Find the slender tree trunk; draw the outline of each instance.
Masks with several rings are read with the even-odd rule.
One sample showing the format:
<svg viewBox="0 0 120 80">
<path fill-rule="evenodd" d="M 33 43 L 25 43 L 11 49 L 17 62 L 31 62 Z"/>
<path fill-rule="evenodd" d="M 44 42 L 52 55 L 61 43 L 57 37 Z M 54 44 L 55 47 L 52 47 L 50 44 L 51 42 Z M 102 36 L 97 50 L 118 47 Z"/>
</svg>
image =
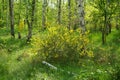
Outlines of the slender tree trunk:
<svg viewBox="0 0 120 80">
<path fill-rule="evenodd" d="M 104 14 L 104 26 L 102 30 L 102 43 L 105 44 L 106 43 L 106 39 L 107 29 L 108 24 L 107 26 L 107 13 L 105 9 Z"/>
<path fill-rule="evenodd" d="M 33 26 L 35 14 L 35 12 L 36 0 L 33 0 L 32 5 L 32 9 L 31 22 L 31 26 Z"/>
<path fill-rule="evenodd" d="M 111 33 L 112 26 L 111 23 L 111 15 L 108 19 L 108 26 L 109 28 L 108 33 Z M 107 4 L 110 9 L 110 0 L 107 0 Z"/>
<path fill-rule="evenodd" d="M 30 20 L 29 22 L 27 18 L 28 28 L 28 32 L 27 41 L 31 41 L 30 40 L 32 36 L 32 30 L 34 19 L 35 14 L 35 10 L 36 0 L 33 0 L 32 3 L 32 10 L 31 19 L 31 23 Z"/>
<path fill-rule="evenodd" d="M 58 24 L 61 24 L 61 0 L 58 0 L 58 19 L 57 20 Z"/>
<path fill-rule="evenodd" d="M 19 13 L 18 20 L 18 24 L 20 24 L 21 14 L 21 0 L 20 0 L 19 5 Z M 21 32 L 19 30 L 18 35 L 18 39 L 21 39 Z"/>
<path fill-rule="evenodd" d="M 47 4 L 47 0 L 43 0 L 42 9 L 42 26 L 44 30 L 46 27 L 46 10 Z"/>
<path fill-rule="evenodd" d="M 7 29 L 9 26 L 9 12 L 8 14 L 9 10 L 9 3 L 10 2 L 6 1 L 6 6 L 7 4 L 6 11 L 6 25 Z"/>
<path fill-rule="evenodd" d="M 116 30 L 120 30 L 120 9 L 119 12 L 117 16 L 116 17 Z M 118 6 L 120 7 L 120 2 L 118 2 Z"/>
<path fill-rule="evenodd" d="M 30 24 L 29 19 L 29 12 L 30 14 L 29 7 L 30 9 L 29 4 L 29 0 L 27 0 L 25 1 L 26 7 L 26 18 L 25 23 L 26 21 L 28 27 L 30 25 L 29 22 Z"/>
<path fill-rule="evenodd" d="M 109 4 L 109 0 L 106 0 L 106 6 L 105 4 L 106 9 L 105 7 L 106 12 L 105 10 L 106 14 L 106 22 L 105 20 L 106 28 L 106 35 L 108 35 L 111 30 L 110 31 L 111 27 L 110 22 L 111 16 L 109 15 L 108 17 L 108 12 Z"/>
<path fill-rule="evenodd" d="M 109 31 L 108 18 L 107 12 L 108 6 L 108 2 L 106 1 L 104 13 L 104 27 L 102 31 L 102 43 L 105 44 L 106 42 L 106 35 L 107 35 Z"/>
<path fill-rule="evenodd" d="M 13 6 L 14 0 L 9 0 L 9 8 L 10 18 L 10 22 L 11 32 L 11 36 L 15 38 L 14 25 L 14 15 Z"/>
<path fill-rule="evenodd" d="M 68 0 L 68 19 L 69 19 L 68 24 L 68 28 L 70 31 L 71 27 L 71 0 Z"/>
<path fill-rule="evenodd" d="M 107 30 L 110 35 L 112 27 L 111 22 L 111 17 L 109 17 L 108 20 L 107 24 L 108 28 L 108 30 Z"/>
<path fill-rule="evenodd" d="M 78 3 L 79 15 L 79 20 L 80 24 L 79 22 L 80 25 L 79 25 L 81 29 L 83 34 L 84 34 L 86 29 L 85 26 L 85 22 L 84 15 L 85 17 L 84 6 L 84 0 L 79 0 Z"/>
<path fill-rule="evenodd" d="M 103 27 L 102 32 L 102 44 L 105 44 L 106 42 L 106 38 L 105 29 Z"/>
</svg>

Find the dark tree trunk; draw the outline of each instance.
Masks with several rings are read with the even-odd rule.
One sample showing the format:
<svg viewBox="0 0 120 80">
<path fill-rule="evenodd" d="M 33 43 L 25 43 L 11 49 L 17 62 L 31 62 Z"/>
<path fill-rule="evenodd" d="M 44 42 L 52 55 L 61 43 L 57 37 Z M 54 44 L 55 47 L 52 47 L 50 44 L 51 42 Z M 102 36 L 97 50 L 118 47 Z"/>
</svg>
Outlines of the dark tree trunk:
<svg viewBox="0 0 120 80">
<path fill-rule="evenodd" d="M 69 21 L 68 22 L 68 28 L 70 31 L 71 25 L 71 0 L 68 0 L 68 12 L 69 10 L 68 17 Z"/>
<path fill-rule="evenodd" d="M 32 27 L 28 19 L 27 18 L 28 29 L 27 42 L 29 42 L 32 36 Z"/>
<path fill-rule="evenodd" d="M 19 7 L 19 13 L 18 20 L 18 24 L 20 24 L 21 14 L 21 0 L 20 0 Z M 21 39 L 22 35 L 21 37 L 21 32 L 19 30 L 18 35 L 18 39 Z"/>
<path fill-rule="evenodd" d="M 106 38 L 105 29 L 103 27 L 102 32 L 102 44 L 104 45 L 106 42 Z"/>
<path fill-rule="evenodd" d="M 111 33 L 112 26 L 110 21 L 108 27 L 109 25 L 109 33 Z"/>
<path fill-rule="evenodd" d="M 107 18 L 106 13 L 105 11 L 104 20 L 104 27 L 102 29 L 102 44 L 105 44 L 106 42 L 106 35 L 107 23 Z"/>
<path fill-rule="evenodd" d="M 9 8 L 10 20 L 11 33 L 11 36 L 15 38 L 14 25 L 14 17 L 13 4 L 14 0 L 9 0 Z"/>
<path fill-rule="evenodd" d="M 60 23 L 61 25 L 61 0 L 58 0 L 58 21 L 57 19 L 59 25 Z"/>
<path fill-rule="evenodd" d="M 21 35 L 19 31 L 18 34 L 18 39 L 21 39 Z"/>
<path fill-rule="evenodd" d="M 43 0 L 42 9 L 42 26 L 44 30 L 46 27 L 46 13 L 47 1 L 45 0 Z"/>
<path fill-rule="evenodd" d="M 28 40 L 29 42 L 32 36 L 32 29 L 34 20 L 35 10 L 36 0 L 33 0 L 32 3 L 32 10 L 31 19 L 31 23 L 28 19 L 28 15 L 27 18 L 28 30 L 27 42 Z"/>
</svg>

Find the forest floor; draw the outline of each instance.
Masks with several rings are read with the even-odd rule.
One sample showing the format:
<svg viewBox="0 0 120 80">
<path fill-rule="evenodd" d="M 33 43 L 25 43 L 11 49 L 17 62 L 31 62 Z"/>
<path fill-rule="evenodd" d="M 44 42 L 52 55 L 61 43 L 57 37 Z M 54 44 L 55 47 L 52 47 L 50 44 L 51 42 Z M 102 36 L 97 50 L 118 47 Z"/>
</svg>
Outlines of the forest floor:
<svg viewBox="0 0 120 80">
<path fill-rule="evenodd" d="M 113 30 L 111 34 L 107 36 L 107 44 L 103 45 L 102 46 L 101 39 L 101 34 L 99 33 L 94 33 L 90 34 L 90 40 L 94 41 L 93 42 L 93 44 L 91 44 L 94 48 L 94 58 L 90 59 L 81 59 L 81 61 L 79 65 L 74 63 L 70 63 L 70 62 L 62 64 L 61 62 L 60 65 L 58 61 L 58 63 L 50 63 L 53 65 L 57 67 L 59 69 L 57 70 L 53 69 L 42 63 L 38 61 L 35 61 L 35 60 L 34 56 L 30 55 L 28 51 L 31 47 L 28 42 L 27 44 L 25 38 L 24 39 L 20 39 L 14 38 L 16 39 L 11 39 L 9 32 L 6 28 L 0 28 L 0 80 L 119 80 L 116 78 L 120 77 L 120 71 L 118 75 L 117 71 L 118 71 L 116 67 L 117 66 L 120 64 L 120 38 L 119 34 L 120 35 L 119 31 L 115 31 Z"/>
</svg>

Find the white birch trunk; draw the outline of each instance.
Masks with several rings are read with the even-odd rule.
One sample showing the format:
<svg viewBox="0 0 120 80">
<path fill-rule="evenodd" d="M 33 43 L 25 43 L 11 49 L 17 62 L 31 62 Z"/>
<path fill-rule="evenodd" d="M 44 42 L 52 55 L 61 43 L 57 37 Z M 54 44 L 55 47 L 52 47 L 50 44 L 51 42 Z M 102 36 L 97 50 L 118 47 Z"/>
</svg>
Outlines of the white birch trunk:
<svg viewBox="0 0 120 80">
<path fill-rule="evenodd" d="M 85 17 L 84 6 L 84 0 L 78 0 L 78 7 L 79 19 L 79 23 L 80 21 L 79 25 L 83 33 L 84 33 L 86 29 L 85 26 L 85 22 L 84 15 Z"/>
</svg>

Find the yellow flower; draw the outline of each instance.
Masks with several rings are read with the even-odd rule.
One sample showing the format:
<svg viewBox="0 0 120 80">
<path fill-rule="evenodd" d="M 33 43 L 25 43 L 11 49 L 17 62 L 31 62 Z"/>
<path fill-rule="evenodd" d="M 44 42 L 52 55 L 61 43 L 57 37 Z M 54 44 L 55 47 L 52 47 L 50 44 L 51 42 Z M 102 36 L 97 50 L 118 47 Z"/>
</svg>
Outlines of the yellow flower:
<svg viewBox="0 0 120 80">
<path fill-rule="evenodd" d="M 74 30 L 70 30 L 70 33 L 74 32 L 72 31 Z"/>
<path fill-rule="evenodd" d="M 94 55 L 92 51 L 90 51 L 87 53 L 88 57 L 94 57 Z"/>
</svg>

